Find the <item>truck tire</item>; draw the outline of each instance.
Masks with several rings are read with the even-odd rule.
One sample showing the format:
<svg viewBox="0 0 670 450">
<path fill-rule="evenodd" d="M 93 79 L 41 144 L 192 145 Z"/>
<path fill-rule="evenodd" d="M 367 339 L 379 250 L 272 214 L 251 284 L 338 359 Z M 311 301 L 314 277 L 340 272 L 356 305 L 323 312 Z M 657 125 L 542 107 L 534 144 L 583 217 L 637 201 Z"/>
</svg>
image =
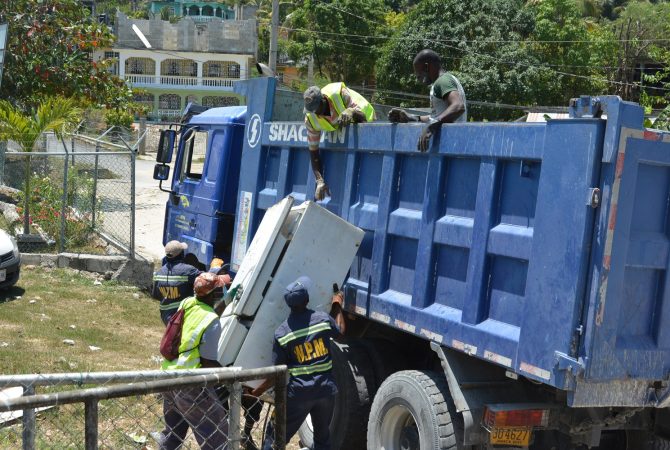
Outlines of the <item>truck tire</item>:
<svg viewBox="0 0 670 450">
<path fill-rule="evenodd" d="M 406 357 L 392 342 L 382 339 L 362 339 L 358 341 L 367 351 L 374 371 L 376 388 L 379 388 L 386 379 L 394 373 L 404 369 L 406 366 Z M 376 392 L 370 392 L 373 398 Z"/>
<path fill-rule="evenodd" d="M 369 354 L 358 342 L 340 343 L 334 341 L 330 344 L 333 361 L 333 374 L 338 387 L 333 416 L 330 426 L 331 446 L 332 450 L 366 450 L 366 426 L 372 400 L 372 392 L 376 390 L 374 373 L 369 361 Z M 300 441 L 304 447 L 313 448 L 313 429 L 309 416 L 298 431 Z"/>
<path fill-rule="evenodd" d="M 437 372 L 408 370 L 395 373 L 386 379 L 375 396 L 369 416 L 367 437 L 369 449 L 400 450 L 449 450 L 462 449 L 459 438 L 462 434 L 462 421 L 455 410 L 444 375 Z"/>
<path fill-rule="evenodd" d="M 655 435 L 651 432 L 647 431 L 627 431 L 627 446 L 628 450 L 670 450 L 670 440 L 665 439 L 662 437 Z"/>
</svg>

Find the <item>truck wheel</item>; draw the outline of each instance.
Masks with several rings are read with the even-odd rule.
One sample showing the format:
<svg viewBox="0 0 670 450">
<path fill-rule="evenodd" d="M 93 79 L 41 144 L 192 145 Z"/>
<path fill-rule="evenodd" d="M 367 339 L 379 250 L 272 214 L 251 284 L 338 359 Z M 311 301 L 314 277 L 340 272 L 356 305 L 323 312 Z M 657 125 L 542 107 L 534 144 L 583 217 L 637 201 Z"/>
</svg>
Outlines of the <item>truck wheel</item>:
<svg viewBox="0 0 670 450">
<path fill-rule="evenodd" d="M 386 379 L 394 373 L 404 369 L 406 366 L 406 357 L 392 342 L 382 339 L 361 339 L 359 341 L 367 351 L 374 370 L 376 387 L 379 388 Z M 370 393 L 373 397 L 375 392 Z"/>
<path fill-rule="evenodd" d="M 333 416 L 330 426 L 331 446 L 332 450 L 366 450 L 366 426 L 372 400 L 372 393 L 376 389 L 374 373 L 369 361 L 369 356 L 366 350 L 356 342 L 340 343 L 334 341 L 330 344 L 333 361 L 333 375 L 338 387 Z M 306 421 L 302 424 L 298 432 L 299 439 L 303 446 L 313 449 L 313 430 L 311 421 L 309 416 Z"/>
<path fill-rule="evenodd" d="M 373 449 L 396 450 L 450 450 L 462 448 L 458 439 L 462 433 L 462 421 L 455 410 L 444 375 L 436 372 L 409 370 L 395 373 L 386 379 L 375 396 L 370 413 L 368 424 L 368 448 Z"/>
<path fill-rule="evenodd" d="M 670 450 L 670 441 L 654 434 L 648 431 L 629 431 L 626 433 L 627 441 L 627 448 L 630 450 Z"/>
</svg>

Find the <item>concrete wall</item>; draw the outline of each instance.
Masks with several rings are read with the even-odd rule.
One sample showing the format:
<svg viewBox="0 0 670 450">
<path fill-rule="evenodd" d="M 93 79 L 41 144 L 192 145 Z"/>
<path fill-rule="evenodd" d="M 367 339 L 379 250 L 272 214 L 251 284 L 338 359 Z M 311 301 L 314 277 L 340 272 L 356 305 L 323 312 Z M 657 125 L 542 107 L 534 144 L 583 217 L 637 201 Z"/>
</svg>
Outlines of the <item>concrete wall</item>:
<svg viewBox="0 0 670 450">
<path fill-rule="evenodd" d="M 203 52 L 235 54 L 256 54 L 257 44 L 256 21 L 252 19 L 244 20 L 214 20 L 207 22 L 198 22 L 185 17 L 175 24 L 155 18 L 147 20 L 141 19 L 131 19 L 119 12 L 117 16 L 116 27 L 117 42 L 116 47 L 144 49 L 144 45 L 132 29 L 133 23 L 139 28 L 151 44 L 152 49 L 185 52 Z"/>
</svg>

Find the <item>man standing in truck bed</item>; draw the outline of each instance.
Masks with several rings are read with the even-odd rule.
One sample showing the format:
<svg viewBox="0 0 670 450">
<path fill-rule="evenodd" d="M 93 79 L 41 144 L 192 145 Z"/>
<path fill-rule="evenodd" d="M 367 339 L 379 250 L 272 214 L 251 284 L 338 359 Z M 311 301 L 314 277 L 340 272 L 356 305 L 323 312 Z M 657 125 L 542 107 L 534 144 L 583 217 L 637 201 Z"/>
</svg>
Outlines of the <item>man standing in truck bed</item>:
<svg viewBox="0 0 670 450">
<path fill-rule="evenodd" d="M 467 122 L 467 114 L 465 93 L 458 79 L 452 74 L 442 68 L 439 55 L 432 50 L 424 49 L 417 54 L 413 61 L 414 72 L 419 81 L 426 85 L 431 85 L 430 92 L 431 114 L 422 116 L 407 113 L 401 109 L 395 108 L 390 111 L 388 117 L 391 123 L 422 122 L 426 124 L 417 145 L 417 149 L 422 152 L 428 149 L 431 136 L 445 123 Z"/>
<path fill-rule="evenodd" d="M 311 165 L 316 181 L 315 200 L 323 200 L 326 196 L 330 196 L 330 191 L 324 179 L 322 165 L 319 155 L 319 145 L 322 131 L 331 132 L 353 123 L 369 122 L 374 120 L 375 114 L 373 106 L 359 94 L 348 88 L 341 82 L 329 84 L 320 89 L 316 86 L 309 87 L 304 93 L 304 111 Z"/>
</svg>

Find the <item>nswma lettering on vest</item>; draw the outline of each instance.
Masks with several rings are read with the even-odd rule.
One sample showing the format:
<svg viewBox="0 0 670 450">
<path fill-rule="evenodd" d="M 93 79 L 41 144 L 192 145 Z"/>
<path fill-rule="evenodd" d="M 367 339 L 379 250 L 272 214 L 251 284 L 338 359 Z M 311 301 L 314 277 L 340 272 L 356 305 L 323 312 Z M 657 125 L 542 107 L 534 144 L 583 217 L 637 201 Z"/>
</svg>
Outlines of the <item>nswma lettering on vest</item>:
<svg viewBox="0 0 670 450">
<path fill-rule="evenodd" d="M 270 124 L 269 137 L 269 142 L 275 142 L 279 141 L 284 142 L 300 142 L 307 143 L 307 130 L 305 124 L 275 122 Z M 335 144 L 345 144 L 346 131 L 344 128 L 333 132 L 321 132 L 321 142 L 327 142 Z"/>
</svg>

